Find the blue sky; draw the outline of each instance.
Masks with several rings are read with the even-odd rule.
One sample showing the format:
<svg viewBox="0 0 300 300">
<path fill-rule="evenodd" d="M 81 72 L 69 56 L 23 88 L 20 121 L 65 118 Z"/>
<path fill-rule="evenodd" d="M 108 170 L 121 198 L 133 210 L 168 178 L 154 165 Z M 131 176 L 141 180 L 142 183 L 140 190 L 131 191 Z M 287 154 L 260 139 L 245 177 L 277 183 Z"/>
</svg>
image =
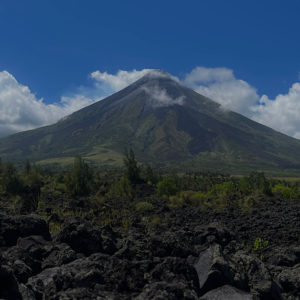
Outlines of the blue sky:
<svg viewBox="0 0 300 300">
<path fill-rule="evenodd" d="M 64 114 L 84 105 L 101 98 L 116 90 L 104 79 L 91 78 L 91 73 L 97 71 L 115 75 L 120 70 L 130 71 L 156 68 L 165 70 L 200 92 L 218 98 L 215 85 L 211 88 L 222 68 L 232 72 L 231 82 L 226 91 L 235 91 L 233 85 L 241 80 L 253 89 L 251 99 L 246 94 L 245 106 L 233 101 L 239 108 L 229 105 L 230 109 L 238 111 L 253 119 L 293 136 L 300 137 L 300 124 L 288 111 L 278 126 L 273 120 L 282 107 L 293 106 L 293 111 L 298 108 L 298 89 L 300 66 L 300 41 L 299 26 L 300 0 L 279 1 L 259 0 L 244 1 L 228 0 L 149 1 L 133 0 L 124 1 L 74 0 L 1 0 L 0 5 L 0 73 L 4 71 L 0 85 L 0 134 L 8 133 L 35 127 L 55 120 L 55 111 L 51 111 L 54 117 L 42 122 L 45 115 L 30 117 L 31 106 L 26 106 L 27 116 L 13 116 L 9 121 L 4 107 L 9 107 L 8 102 L 16 104 L 13 99 L 18 94 L 20 109 L 28 102 L 43 99 L 44 106 L 50 104 L 65 105 L 66 101 L 61 104 L 62 97 L 68 101 L 69 108 L 57 114 L 57 118 Z M 207 87 L 207 80 L 196 86 L 197 79 L 185 80 L 197 66 L 205 69 L 200 69 L 201 77 L 208 70 L 215 71 L 212 81 Z M 257 108 L 253 107 L 250 101 L 262 104 Z M 78 105 L 78 94 L 83 100 L 82 105 Z M 217 87 L 219 94 L 224 88 L 223 80 L 221 88 Z M 28 92 L 21 91 L 20 87 L 28 87 Z M 11 96 L 6 99 L 8 85 Z M 234 97 L 244 93 L 238 89 Z M 10 130 L 5 127 L 6 123 L 11 123 Z M 287 125 L 287 119 L 295 123 Z M 22 95 L 28 100 L 23 102 Z M 26 124 L 21 123 L 27 118 Z"/>
</svg>

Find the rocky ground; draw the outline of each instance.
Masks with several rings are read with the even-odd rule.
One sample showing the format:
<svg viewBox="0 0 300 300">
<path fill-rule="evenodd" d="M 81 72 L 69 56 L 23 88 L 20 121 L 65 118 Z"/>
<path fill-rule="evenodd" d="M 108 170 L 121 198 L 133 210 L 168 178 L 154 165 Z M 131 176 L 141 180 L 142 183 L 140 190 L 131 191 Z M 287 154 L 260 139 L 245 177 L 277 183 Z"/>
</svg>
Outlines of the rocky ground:
<svg viewBox="0 0 300 300">
<path fill-rule="evenodd" d="M 66 218 L 58 230 L 50 234 L 48 225 L 44 218 L 37 215 L 19 215 L 13 216 L 3 212 L 0 215 L 0 299 L 170 299 L 290 299 L 300 299 L 300 201 L 296 200 L 283 201 L 272 199 L 262 199 L 258 205 L 246 213 L 233 209 L 218 210 L 186 207 L 172 209 L 163 205 L 154 206 L 154 213 L 167 225 L 147 227 L 141 214 L 135 218 L 125 232 L 118 227 L 110 226 L 97 226 L 87 218 Z M 255 245 L 255 241 L 262 242 Z"/>
</svg>

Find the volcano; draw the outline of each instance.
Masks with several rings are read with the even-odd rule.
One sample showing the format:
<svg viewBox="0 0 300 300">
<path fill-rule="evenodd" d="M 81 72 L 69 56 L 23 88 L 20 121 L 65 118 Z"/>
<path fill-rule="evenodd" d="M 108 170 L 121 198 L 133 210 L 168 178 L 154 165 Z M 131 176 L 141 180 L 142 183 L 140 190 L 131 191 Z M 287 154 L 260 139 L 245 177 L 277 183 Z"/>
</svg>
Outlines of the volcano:
<svg viewBox="0 0 300 300">
<path fill-rule="evenodd" d="M 300 170 L 300 141 L 285 135 L 249 119 L 239 114 L 225 109 L 219 104 L 181 85 L 175 78 L 163 71 L 154 70 L 124 89 L 98 102 L 79 110 L 53 125 L 19 133 L 0 139 L 0 157 L 6 160 L 21 161 L 27 159 L 43 164 L 69 164 L 75 155 L 80 155 L 90 162 L 102 167 L 121 166 L 125 146 L 133 149 L 138 161 L 175 170 L 206 170 L 242 172 L 252 170 Z"/>
</svg>

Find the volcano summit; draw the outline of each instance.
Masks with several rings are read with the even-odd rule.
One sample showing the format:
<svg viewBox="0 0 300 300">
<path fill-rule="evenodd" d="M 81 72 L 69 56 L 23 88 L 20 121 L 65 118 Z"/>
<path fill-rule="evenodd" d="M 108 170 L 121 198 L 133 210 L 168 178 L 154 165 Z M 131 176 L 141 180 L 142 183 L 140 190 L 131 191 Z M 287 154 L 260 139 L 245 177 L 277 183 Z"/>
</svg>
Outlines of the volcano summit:
<svg viewBox="0 0 300 300">
<path fill-rule="evenodd" d="M 129 147 L 134 150 L 139 161 L 175 169 L 188 169 L 195 170 L 208 169 L 241 172 L 257 169 L 266 170 L 300 170 L 300 141 L 275 131 L 234 112 L 226 110 L 219 104 L 183 86 L 173 77 L 164 71 L 154 70 L 124 89 L 96 103 L 82 109 L 72 114 L 55 124 L 29 131 L 18 133 L 0 140 L 0 158 L 12 160 L 21 160 L 28 159 L 44 164 L 51 164 L 55 163 L 64 164 L 70 162 L 75 155 L 80 155 L 89 161 L 102 166 L 117 166 L 121 164 L 124 148 Z"/>
</svg>

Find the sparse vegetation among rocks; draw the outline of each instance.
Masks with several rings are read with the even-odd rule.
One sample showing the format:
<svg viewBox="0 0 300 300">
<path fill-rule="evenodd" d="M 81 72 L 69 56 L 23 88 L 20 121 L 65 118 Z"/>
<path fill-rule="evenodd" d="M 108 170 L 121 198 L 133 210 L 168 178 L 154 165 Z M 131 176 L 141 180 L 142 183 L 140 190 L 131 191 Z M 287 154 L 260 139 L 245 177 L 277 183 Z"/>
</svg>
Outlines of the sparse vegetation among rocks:
<svg viewBox="0 0 300 300">
<path fill-rule="evenodd" d="M 297 299 L 300 295 L 297 279 L 300 260 L 299 241 L 299 217 L 300 203 L 298 199 L 300 186 L 299 182 L 266 177 L 263 173 L 253 173 L 243 178 L 221 174 L 206 173 L 157 175 L 159 171 L 139 165 L 139 180 L 133 180 L 128 173 L 121 170 L 96 171 L 89 168 L 81 158 L 75 158 L 73 169 L 55 172 L 37 168 L 28 162 L 25 168 L 18 170 L 11 164 L 2 165 L 0 203 L 0 242 L 1 278 L 11 283 L 10 288 L 0 285 L 0 298 L 9 299 L 70 299 L 152 299 L 210 299 L 211 295 L 220 295 L 228 293 L 232 296 L 242 295 L 246 299 Z M 15 179 L 19 189 L 7 188 Z"/>
<path fill-rule="evenodd" d="M 262 261 L 263 258 L 263 252 L 265 251 L 269 244 L 269 241 L 263 239 L 263 238 L 258 237 L 254 240 L 253 247 L 253 252 L 259 256 Z"/>
</svg>

